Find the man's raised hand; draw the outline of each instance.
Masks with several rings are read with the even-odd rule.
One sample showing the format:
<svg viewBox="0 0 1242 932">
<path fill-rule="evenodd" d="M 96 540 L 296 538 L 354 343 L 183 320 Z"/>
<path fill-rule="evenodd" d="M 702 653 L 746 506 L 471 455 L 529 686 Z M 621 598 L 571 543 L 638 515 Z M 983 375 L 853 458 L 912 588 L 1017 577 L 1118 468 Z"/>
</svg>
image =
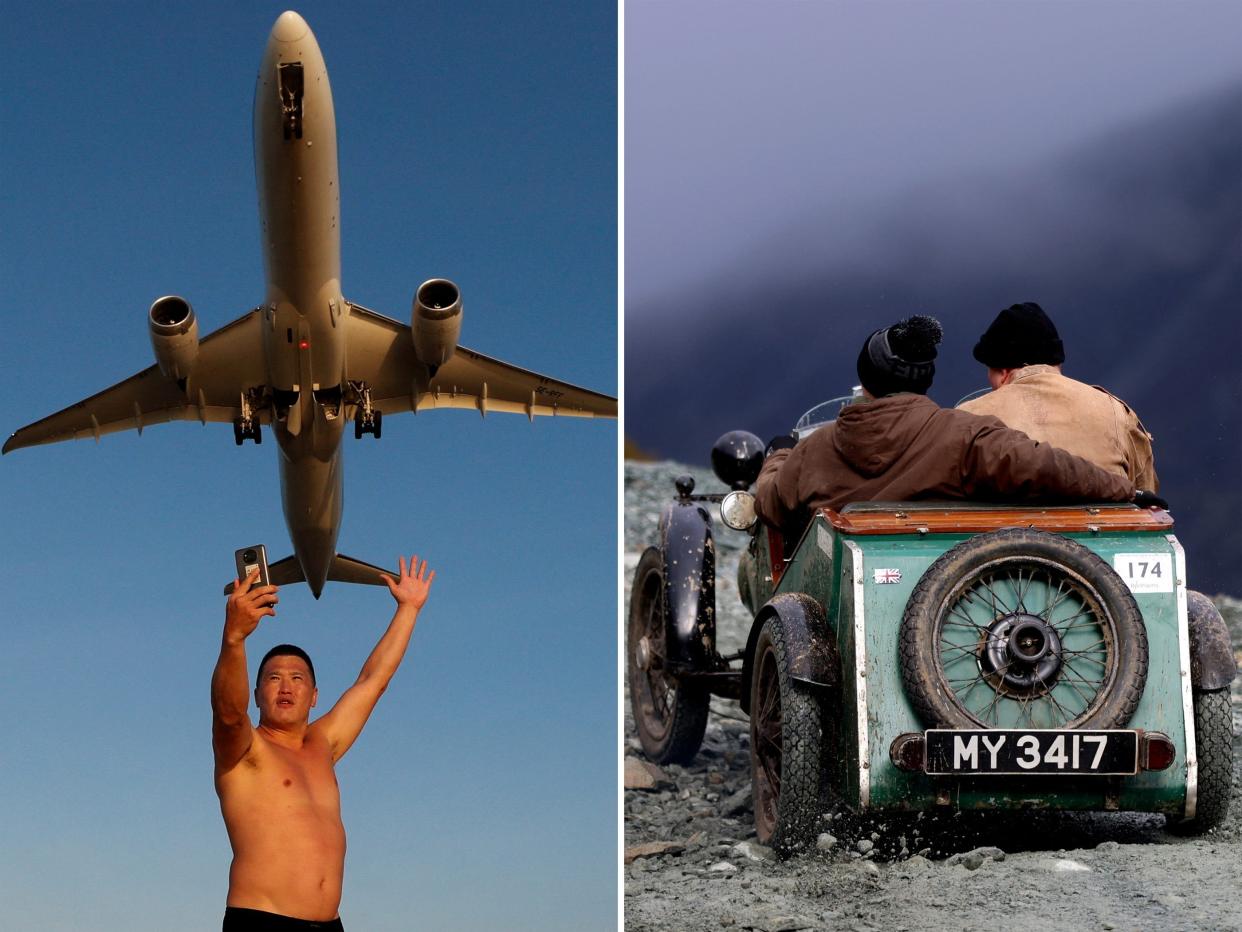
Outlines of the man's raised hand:
<svg viewBox="0 0 1242 932">
<path fill-rule="evenodd" d="M 250 588 L 260 575 L 257 566 L 244 581 L 234 580 L 234 589 L 226 604 L 225 637 L 243 640 L 256 629 L 262 617 L 276 615 L 274 607 L 279 600 L 277 595 L 278 589 L 273 585 L 261 586 Z"/>
<path fill-rule="evenodd" d="M 415 554 L 410 559 L 408 569 L 404 557 L 399 557 L 399 581 L 387 574 L 380 574 L 399 606 L 408 606 L 419 610 L 426 602 L 431 584 L 435 577 L 435 570 L 429 572 L 425 559 L 420 565 Z"/>
</svg>

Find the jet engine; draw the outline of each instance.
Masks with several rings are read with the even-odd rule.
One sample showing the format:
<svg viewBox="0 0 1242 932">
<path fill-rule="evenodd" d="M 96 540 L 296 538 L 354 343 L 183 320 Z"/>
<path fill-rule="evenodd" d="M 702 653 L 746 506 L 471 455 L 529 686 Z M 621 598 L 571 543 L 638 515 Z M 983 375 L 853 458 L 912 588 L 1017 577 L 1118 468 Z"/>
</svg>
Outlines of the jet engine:
<svg viewBox="0 0 1242 932">
<path fill-rule="evenodd" d="M 419 286 L 413 302 L 411 330 L 416 355 L 419 361 L 433 370 L 444 364 L 452 355 L 457 345 L 461 327 L 462 307 L 459 290 L 455 283 L 446 279 L 431 279 Z"/>
<path fill-rule="evenodd" d="M 187 378 L 196 361 L 199 341 L 197 320 L 191 305 L 184 299 L 178 296 L 167 296 L 156 299 L 149 311 L 149 332 L 155 357 L 164 376 L 180 382 Z"/>
</svg>

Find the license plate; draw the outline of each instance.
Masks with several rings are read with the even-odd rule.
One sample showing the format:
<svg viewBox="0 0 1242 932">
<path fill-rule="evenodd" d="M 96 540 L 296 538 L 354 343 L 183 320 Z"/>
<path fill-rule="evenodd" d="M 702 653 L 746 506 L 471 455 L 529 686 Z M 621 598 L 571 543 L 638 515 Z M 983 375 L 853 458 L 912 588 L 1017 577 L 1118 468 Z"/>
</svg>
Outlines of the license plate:
<svg viewBox="0 0 1242 932">
<path fill-rule="evenodd" d="M 947 730 L 937 729 L 925 731 L 926 773 L 934 775 L 990 774 L 1066 774 L 1133 775 L 1138 772 L 1138 738 L 1136 730 Z"/>
</svg>

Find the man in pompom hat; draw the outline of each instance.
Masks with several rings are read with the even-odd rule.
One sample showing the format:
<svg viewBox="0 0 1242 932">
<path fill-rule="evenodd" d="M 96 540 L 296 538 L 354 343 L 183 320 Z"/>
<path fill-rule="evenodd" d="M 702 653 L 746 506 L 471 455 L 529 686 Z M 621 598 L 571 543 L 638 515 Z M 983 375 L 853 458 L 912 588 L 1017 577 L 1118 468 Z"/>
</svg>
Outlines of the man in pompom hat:
<svg viewBox="0 0 1242 932">
<path fill-rule="evenodd" d="M 874 331 L 866 340 L 858 357 L 857 368 L 860 381 L 871 397 L 876 398 L 901 392 L 909 392 L 925 395 L 931 386 L 935 371 L 934 361 L 942 335 L 942 329 L 938 321 L 928 316 L 914 316 L 890 327 Z"/>
<path fill-rule="evenodd" d="M 962 404 L 960 409 L 982 415 L 993 415 L 1012 428 L 1022 431 L 1033 439 L 1062 448 L 1130 480 L 1136 487 L 1155 492 L 1158 488 L 1150 436 L 1129 406 L 1102 388 L 1064 377 L 1061 370 L 1066 355 L 1054 323 L 1037 303 L 1027 302 L 1002 310 L 980 338 L 973 351 L 974 358 L 985 365 L 993 392 Z"/>
<path fill-rule="evenodd" d="M 757 512 L 768 522 L 795 536 L 817 510 L 826 507 L 838 510 L 852 501 L 903 501 L 923 498 L 956 499 L 1087 501 L 1130 501 L 1136 492 L 1134 484 L 1085 460 L 1004 426 L 996 417 L 980 417 L 960 410 L 942 409 L 925 395 L 932 383 L 941 327 L 935 319 L 918 315 L 868 335 L 856 363 L 866 400 L 845 407 L 835 422 L 822 427 L 799 443 L 789 437 L 775 438 L 755 487 Z"/>
</svg>

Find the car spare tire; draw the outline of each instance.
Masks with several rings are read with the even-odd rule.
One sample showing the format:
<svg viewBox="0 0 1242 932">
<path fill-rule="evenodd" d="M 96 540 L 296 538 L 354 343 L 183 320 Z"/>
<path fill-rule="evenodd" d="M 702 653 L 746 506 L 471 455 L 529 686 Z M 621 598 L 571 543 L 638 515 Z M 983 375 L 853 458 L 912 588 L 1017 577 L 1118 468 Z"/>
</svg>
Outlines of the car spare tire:
<svg viewBox="0 0 1242 932">
<path fill-rule="evenodd" d="M 900 660 L 904 688 L 918 715 L 932 727 L 1035 729 L 1120 727 L 1130 719 L 1142 695 L 1148 666 L 1147 638 L 1141 615 L 1129 588 L 1103 559 L 1076 541 L 1034 529 L 1016 528 L 984 533 L 956 545 L 935 561 L 919 580 L 907 604 L 900 630 Z"/>
</svg>

